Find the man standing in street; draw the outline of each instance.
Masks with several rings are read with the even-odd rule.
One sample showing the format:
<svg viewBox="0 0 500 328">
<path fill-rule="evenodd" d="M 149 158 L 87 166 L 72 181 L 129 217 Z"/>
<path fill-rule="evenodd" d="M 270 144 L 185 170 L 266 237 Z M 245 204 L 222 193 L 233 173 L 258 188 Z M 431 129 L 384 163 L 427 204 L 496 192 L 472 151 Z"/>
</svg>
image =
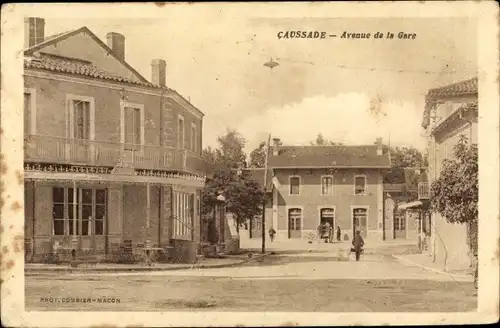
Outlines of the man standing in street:
<svg viewBox="0 0 500 328">
<path fill-rule="evenodd" d="M 357 230 L 352 242 L 354 253 L 355 251 L 356 261 L 359 261 L 360 257 L 361 252 L 362 254 L 364 243 L 364 241 L 361 235 L 359 230 Z"/>
</svg>

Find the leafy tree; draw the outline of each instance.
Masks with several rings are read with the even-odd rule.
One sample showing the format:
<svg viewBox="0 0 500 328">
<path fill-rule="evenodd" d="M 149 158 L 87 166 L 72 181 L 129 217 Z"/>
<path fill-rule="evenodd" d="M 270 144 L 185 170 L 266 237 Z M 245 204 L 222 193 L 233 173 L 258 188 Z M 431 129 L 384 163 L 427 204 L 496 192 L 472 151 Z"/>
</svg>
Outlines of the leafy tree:
<svg viewBox="0 0 500 328">
<path fill-rule="evenodd" d="M 238 167 L 241 163 L 245 163 L 246 159 L 246 155 L 243 150 L 245 145 L 246 141 L 240 133 L 235 130 L 228 129 L 225 135 L 217 137 L 217 140 L 219 144 L 219 149 L 216 150 L 216 154 L 217 161 L 221 163 L 224 167 L 234 168 Z"/>
<path fill-rule="evenodd" d="M 427 167 L 428 163 L 427 158 L 427 153 L 422 154 L 417 148 L 410 146 L 405 146 L 403 147 L 390 147 L 391 161 L 392 169 L 384 176 L 384 183 L 401 183 L 410 182 L 407 188 L 415 187 L 419 180 L 419 176 L 413 176 L 410 170 L 404 170 L 408 168 Z"/>
<path fill-rule="evenodd" d="M 466 224 L 468 229 L 468 244 L 470 248 L 471 254 L 477 254 L 477 234 L 478 208 L 477 204 L 478 200 L 478 151 L 477 144 L 469 145 L 466 137 L 462 135 L 454 149 L 454 153 L 452 159 L 445 159 L 442 164 L 443 167 L 438 179 L 431 184 L 430 193 L 430 200 L 431 208 L 443 216 L 447 222 L 453 223 Z"/>
<path fill-rule="evenodd" d="M 266 142 L 264 141 L 259 144 L 259 146 L 250 153 L 250 167 L 259 168 L 263 168 L 265 165 L 265 158 Z"/>
<path fill-rule="evenodd" d="M 218 137 L 218 141 L 219 147 L 215 149 L 207 148 L 203 151 L 204 158 L 212 161 L 216 163 L 216 168 L 211 179 L 206 184 L 202 196 L 202 214 L 212 218 L 215 210 L 215 205 L 218 204 L 217 196 L 223 194 L 226 199 L 226 207 L 227 211 L 235 215 L 238 226 L 248 218 L 252 219 L 256 215 L 261 214 L 261 209 L 264 199 L 264 192 L 259 184 L 251 179 L 248 170 L 238 170 L 241 165 L 246 166 L 245 160 L 246 156 L 244 150 L 245 140 L 237 131 L 228 129 L 225 135 Z"/>
<path fill-rule="evenodd" d="M 312 145 L 343 145 L 343 143 L 339 142 L 335 142 L 325 139 L 324 138 L 322 134 L 323 133 L 319 133 L 315 141 L 310 143 Z"/>
<path fill-rule="evenodd" d="M 238 225 L 242 224 L 248 218 L 252 219 L 255 216 L 261 214 L 262 206 L 265 194 L 263 189 L 260 184 L 252 179 L 247 170 L 242 170 L 240 175 L 235 169 L 222 169 L 215 172 L 213 179 L 209 180 L 204 189 L 202 203 L 202 214 L 212 214 L 218 201 L 217 196 L 222 193 L 226 199 L 226 209 L 235 215 Z"/>
</svg>

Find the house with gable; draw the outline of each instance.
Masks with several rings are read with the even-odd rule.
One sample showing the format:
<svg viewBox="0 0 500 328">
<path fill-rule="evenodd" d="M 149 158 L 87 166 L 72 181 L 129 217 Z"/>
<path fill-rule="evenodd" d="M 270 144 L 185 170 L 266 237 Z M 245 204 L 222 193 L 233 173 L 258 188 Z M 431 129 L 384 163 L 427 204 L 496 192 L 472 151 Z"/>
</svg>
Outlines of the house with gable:
<svg viewBox="0 0 500 328">
<path fill-rule="evenodd" d="M 478 139 L 478 79 L 475 77 L 470 79 L 429 90 L 426 99 L 422 125 L 428 136 L 429 164 L 428 173 L 429 183 L 422 183 L 419 187 L 419 197 L 421 201 L 429 198 L 429 185 L 438 178 L 442 168 L 443 160 L 452 158 L 454 148 L 462 134 L 467 137 L 469 144 L 477 144 Z M 430 214 L 432 225 L 432 237 L 430 243 L 430 254 L 435 262 L 443 269 L 448 271 L 468 269 L 471 264 L 471 258 L 468 243 L 468 225 L 448 223 L 446 219 L 436 212 Z"/>
<path fill-rule="evenodd" d="M 57 248 L 68 254 L 106 256 L 117 252 L 124 243 L 135 249 L 146 248 L 170 249 L 174 258 L 185 259 L 200 242 L 200 210 L 201 194 L 208 168 L 201 157 L 203 113 L 180 94 L 168 86 L 166 63 L 163 59 L 152 59 L 150 81 L 137 72 L 126 60 L 125 36 L 114 32 L 108 33 L 104 43 L 86 27 L 51 36 L 45 36 L 45 20 L 41 18 L 25 18 L 24 85 L 24 125 L 25 231 L 26 257 L 28 261 L 42 261 Z"/>
<path fill-rule="evenodd" d="M 269 168 L 272 172 L 272 200 L 266 214 L 267 227 L 273 227 L 277 233 L 276 239 L 308 239 L 316 234 L 318 225 L 323 222 L 329 222 L 332 227 L 341 227 L 343 240 L 351 240 L 356 230 L 360 230 L 364 238 L 375 240 L 384 240 L 384 230 L 390 230 L 384 225 L 383 205 L 384 201 L 383 176 L 391 166 L 389 151 L 387 146 L 383 145 L 381 137 L 377 139 L 377 144 L 364 146 L 340 146 L 336 145 L 320 146 L 290 146 L 280 145 L 280 140 L 275 138 L 269 154 Z"/>
</svg>

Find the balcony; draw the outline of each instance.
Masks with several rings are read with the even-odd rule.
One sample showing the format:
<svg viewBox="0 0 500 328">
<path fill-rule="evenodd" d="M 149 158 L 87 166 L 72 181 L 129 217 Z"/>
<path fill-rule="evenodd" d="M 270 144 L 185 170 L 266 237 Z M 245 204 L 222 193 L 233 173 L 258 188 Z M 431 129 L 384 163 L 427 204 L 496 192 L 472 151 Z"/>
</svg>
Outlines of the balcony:
<svg viewBox="0 0 500 328">
<path fill-rule="evenodd" d="M 429 183 L 427 182 L 419 182 L 418 185 L 418 199 L 429 199 L 430 192 L 429 187 Z"/>
<path fill-rule="evenodd" d="M 188 151 L 165 146 L 135 145 L 128 145 L 121 143 L 116 143 L 97 141 L 83 140 L 37 135 L 25 136 L 25 151 L 24 158 L 26 162 L 77 165 L 85 165 L 109 167 L 115 167 L 119 162 L 124 166 L 137 169 L 171 171 L 205 175 L 208 168 L 202 158 Z"/>
</svg>

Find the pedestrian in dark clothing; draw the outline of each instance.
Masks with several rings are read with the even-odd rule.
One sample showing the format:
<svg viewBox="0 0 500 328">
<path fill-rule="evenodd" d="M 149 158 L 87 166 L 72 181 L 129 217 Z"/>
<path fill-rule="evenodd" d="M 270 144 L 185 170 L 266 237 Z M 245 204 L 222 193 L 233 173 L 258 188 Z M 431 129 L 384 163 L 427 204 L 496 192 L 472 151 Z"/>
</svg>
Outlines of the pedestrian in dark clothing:
<svg viewBox="0 0 500 328">
<path fill-rule="evenodd" d="M 276 234 L 276 232 L 272 227 L 269 231 L 269 234 L 271 242 L 273 242 L 275 234 Z"/>
<path fill-rule="evenodd" d="M 360 257 L 361 252 L 362 254 L 364 243 L 364 241 L 360 233 L 360 231 L 356 231 L 356 233 L 354 237 L 352 242 L 353 248 L 352 250 L 355 252 L 356 257 L 356 261 L 359 261 Z"/>
<path fill-rule="evenodd" d="M 341 239 L 341 231 L 340 226 L 337 226 L 337 231 L 336 233 L 337 241 L 340 241 Z"/>
</svg>

